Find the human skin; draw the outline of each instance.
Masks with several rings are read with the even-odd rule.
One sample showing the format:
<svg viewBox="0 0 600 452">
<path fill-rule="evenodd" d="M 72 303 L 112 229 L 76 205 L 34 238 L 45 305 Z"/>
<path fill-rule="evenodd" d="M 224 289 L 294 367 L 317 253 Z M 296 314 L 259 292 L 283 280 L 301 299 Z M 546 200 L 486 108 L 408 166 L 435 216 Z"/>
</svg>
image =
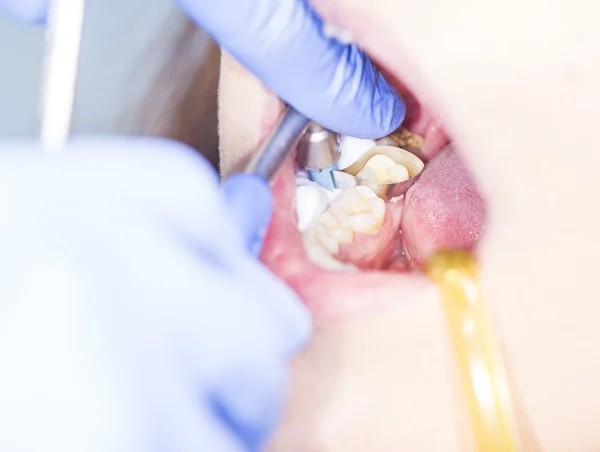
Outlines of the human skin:
<svg viewBox="0 0 600 452">
<path fill-rule="evenodd" d="M 513 389 L 526 416 L 520 423 L 544 451 L 587 451 L 600 449 L 600 392 L 595 388 L 600 378 L 600 330 L 595 267 L 600 245 L 594 238 L 600 222 L 593 196 L 600 188 L 600 162 L 594 144 L 600 110 L 600 60 L 596 21 L 600 6 L 580 0 L 568 2 L 538 0 L 490 2 L 427 0 L 407 3 L 401 0 L 321 0 L 314 3 L 317 10 L 329 20 L 353 31 L 355 40 L 386 70 L 403 81 L 427 109 L 444 113 L 446 129 L 466 159 L 487 202 L 488 224 L 478 250 L 482 283 L 503 347 Z M 468 429 L 462 419 L 461 405 L 435 288 L 428 284 L 412 286 L 384 305 L 380 304 L 360 316 L 337 320 L 315 317 L 316 331 L 308 347 L 295 359 L 286 415 L 270 446 L 273 451 L 340 451 L 391 450 L 461 451 L 470 449 Z M 272 125 L 283 105 L 230 57 L 223 55 L 220 86 L 221 169 L 225 175 L 241 167 Z"/>
</svg>

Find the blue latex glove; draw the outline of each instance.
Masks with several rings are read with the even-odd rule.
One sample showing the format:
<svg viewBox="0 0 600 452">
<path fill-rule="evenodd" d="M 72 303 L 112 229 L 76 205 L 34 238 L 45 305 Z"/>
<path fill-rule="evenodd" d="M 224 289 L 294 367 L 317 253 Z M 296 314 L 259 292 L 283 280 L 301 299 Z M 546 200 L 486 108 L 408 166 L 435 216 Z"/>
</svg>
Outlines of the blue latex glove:
<svg viewBox="0 0 600 452">
<path fill-rule="evenodd" d="M 49 2 L 49 0 L 0 0 L 0 11 L 7 13 L 14 18 L 23 21 L 34 24 L 37 23 L 43 23 L 46 19 Z"/>
<path fill-rule="evenodd" d="M 369 59 L 355 45 L 345 45 L 323 35 L 321 21 L 306 0 L 176 0 L 193 20 L 213 36 L 216 41 L 284 100 L 306 116 L 337 132 L 361 138 L 378 138 L 386 135 L 400 126 L 405 116 L 405 104 L 385 79 L 378 73 Z M 0 0 L 0 8 L 11 11 L 13 15 L 36 23 L 44 19 L 48 0 Z"/>
<path fill-rule="evenodd" d="M 59 450 L 63 452 L 195 451 L 230 452 L 259 450 L 279 418 L 289 359 L 309 336 L 309 318 L 294 294 L 245 250 L 254 247 L 271 209 L 270 189 L 263 182 L 249 175 L 230 179 L 222 190 L 214 171 L 204 159 L 182 145 L 163 140 L 115 140 L 74 141 L 62 155 L 45 156 L 35 144 L 0 142 L 0 403 L 0 451 Z"/>
<path fill-rule="evenodd" d="M 306 116 L 337 132 L 363 138 L 374 138 L 384 136 L 396 129 L 405 118 L 405 104 L 383 77 L 379 75 L 368 58 L 355 45 L 343 45 L 334 39 L 326 38 L 322 33 L 322 22 L 306 0 L 177 0 L 190 17 L 214 37 L 216 41 L 284 100 Z"/>
</svg>

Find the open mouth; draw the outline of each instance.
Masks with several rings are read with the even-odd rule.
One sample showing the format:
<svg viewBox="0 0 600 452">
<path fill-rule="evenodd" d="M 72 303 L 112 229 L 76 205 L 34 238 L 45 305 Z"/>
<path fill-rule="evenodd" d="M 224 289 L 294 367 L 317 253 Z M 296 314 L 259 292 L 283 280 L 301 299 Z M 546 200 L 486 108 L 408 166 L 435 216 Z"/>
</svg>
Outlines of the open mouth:
<svg viewBox="0 0 600 452">
<path fill-rule="evenodd" d="M 441 115 L 431 114 L 394 74 L 384 74 L 389 81 L 397 81 L 394 85 L 407 104 L 407 116 L 401 128 L 390 136 L 374 141 L 341 137 L 341 150 L 344 158 L 345 147 L 359 146 L 372 157 L 362 169 L 362 182 L 357 183 L 358 177 L 333 196 L 304 178 L 293 154 L 274 183 L 275 209 L 261 256 L 262 261 L 303 299 L 317 322 L 347 319 L 379 307 L 411 299 L 429 288 L 430 284 L 418 270 L 426 258 L 435 250 L 451 248 L 473 249 L 483 232 L 486 216 L 485 202 L 455 144 L 447 132 Z M 412 177 L 410 165 L 401 165 L 386 157 L 404 153 L 424 164 L 415 183 L 402 195 L 388 200 L 374 187 L 379 174 L 399 174 L 406 173 L 404 179 Z M 271 110 L 261 122 L 275 124 L 276 111 Z M 342 167 L 348 167 L 361 156 L 357 155 Z M 309 203 L 312 211 L 303 213 Z"/>
</svg>

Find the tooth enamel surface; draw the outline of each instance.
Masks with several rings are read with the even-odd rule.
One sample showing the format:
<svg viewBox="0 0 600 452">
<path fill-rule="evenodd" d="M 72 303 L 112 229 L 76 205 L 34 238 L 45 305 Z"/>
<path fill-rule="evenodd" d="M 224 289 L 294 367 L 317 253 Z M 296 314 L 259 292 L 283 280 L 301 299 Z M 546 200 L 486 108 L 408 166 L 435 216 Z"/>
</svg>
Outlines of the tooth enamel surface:
<svg viewBox="0 0 600 452">
<path fill-rule="evenodd" d="M 304 246 L 308 256 L 312 261 L 324 268 L 331 269 L 356 269 L 356 267 L 342 263 L 333 257 L 338 254 L 340 245 L 353 245 L 355 232 L 375 234 L 385 222 L 385 202 L 374 193 L 370 188 L 363 186 L 358 186 L 342 191 L 330 203 L 326 211 L 321 214 L 317 221 L 308 226 L 302 233 Z"/>
<path fill-rule="evenodd" d="M 324 269 L 334 270 L 357 271 L 356 267 L 350 264 L 343 263 L 334 258 L 333 255 L 337 253 L 337 244 L 334 252 L 331 251 L 324 246 L 322 241 L 318 236 L 318 228 L 314 227 L 308 229 L 302 234 L 304 247 L 310 260 Z"/>
<path fill-rule="evenodd" d="M 408 170 L 406 167 L 393 161 L 390 157 L 382 154 L 377 154 L 369 159 L 362 170 L 357 173 L 357 179 L 379 185 L 401 182 L 408 180 L 410 177 Z"/>
<path fill-rule="evenodd" d="M 362 186 L 357 187 L 343 191 L 330 205 L 327 211 L 321 217 L 319 221 L 330 229 L 348 229 L 354 232 L 369 233 L 375 233 L 382 225 L 385 219 L 385 202 L 375 194 L 370 188 Z"/>
</svg>

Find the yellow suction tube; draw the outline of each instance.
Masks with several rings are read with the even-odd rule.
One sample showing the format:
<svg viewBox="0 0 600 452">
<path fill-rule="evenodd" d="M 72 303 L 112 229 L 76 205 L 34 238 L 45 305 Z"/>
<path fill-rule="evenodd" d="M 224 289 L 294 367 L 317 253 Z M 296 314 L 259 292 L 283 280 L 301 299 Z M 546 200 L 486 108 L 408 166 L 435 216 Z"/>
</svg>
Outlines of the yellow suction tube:
<svg viewBox="0 0 600 452">
<path fill-rule="evenodd" d="M 437 253 L 428 260 L 424 269 L 427 274 L 438 286 L 446 322 L 457 362 L 462 394 L 466 403 L 467 412 L 471 425 L 477 452 L 510 452 L 523 450 L 519 438 L 513 403 L 507 380 L 504 364 L 497 339 L 493 331 L 485 301 L 478 283 L 477 262 L 470 253 L 460 250 L 445 250 Z"/>
</svg>

